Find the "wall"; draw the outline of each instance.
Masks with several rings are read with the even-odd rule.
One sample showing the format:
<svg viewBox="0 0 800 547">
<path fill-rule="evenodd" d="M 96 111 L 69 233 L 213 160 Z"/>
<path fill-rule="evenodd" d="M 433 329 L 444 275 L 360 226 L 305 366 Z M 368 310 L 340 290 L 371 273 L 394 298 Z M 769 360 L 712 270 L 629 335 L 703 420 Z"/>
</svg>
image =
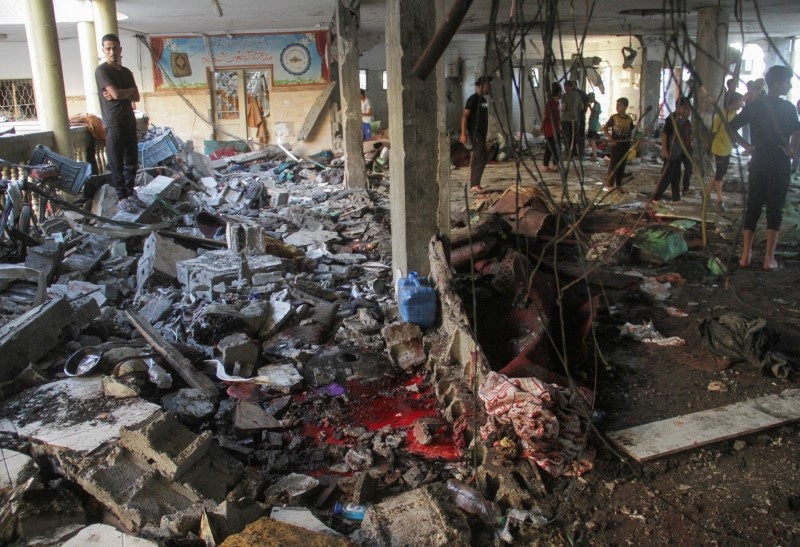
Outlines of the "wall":
<svg viewBox="0 0 800 547">
<path fill-rule="evenodd" d="M 193 140 L 200 150 L 203 140 L 210 138 L 211 132 L 209 125 L 190 109 L 175 91 L 154 92 L 151 61 L 149 51 L 132 34 L 123 32 L 120 37 L 122 49 L 123 64 L 132 71 L 143 98 L 137 106 L 149 116 L 151 124 L 173 127 L 177 135 L 184 140 Z M 275 134 L 273 125 L 277 121 L 291 122 L 298 131 L 305 120 L 305 114 L 322 91 L 322 87 L 311 87 L 287 92 L 272 90 L 280 100 L 272 102 L 269 128 L 271 138 Z M 70 116 L 85 112 L 85 102 L 78 39 L 59 40 L 67 99 L 68 112 Z M 0 43 L 0 78 L 32 78 L 27 44 L 20 42 Z M 331 115 L 329 109 L 324 109 L 306 143 L 301 143 L 293 150 L 299 154 L 312 153 L 332 147 L 331 126 Z M 211 104 L 209 90 L 183 91 L 186 98 L 203 117 L 208 117 Z"/>
</svg>

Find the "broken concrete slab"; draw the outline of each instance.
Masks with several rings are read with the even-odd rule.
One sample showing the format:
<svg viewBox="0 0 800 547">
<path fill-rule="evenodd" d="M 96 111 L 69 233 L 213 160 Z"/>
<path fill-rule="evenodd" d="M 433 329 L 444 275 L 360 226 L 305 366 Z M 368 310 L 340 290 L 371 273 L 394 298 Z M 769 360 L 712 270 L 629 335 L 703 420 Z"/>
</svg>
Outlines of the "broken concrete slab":
<svg viewBox="0 0 800 547">
<path fill-rule="evenodd" d="M 75 478 L 80 486 L 116 515 L 127 528 L 135 532 L 146 524 L 159 525 L 163 516 L 172 514 L 189 509 L 200 501 L 196 495 L 184 487 L 167 479 L 144 461 L 121 447 L 115 447 L 106 459 L 85 461 Z"/>
<path fill-rule="evenodd" d="M 104 524 L 94 524 L 84 528 L 73 537 L 62 544 L 62 547 L 81 547 L 85 546 L 112 547 L 157 547 L 157 543 L 141 538 L 127 534 L 111 526 Z"/>
<path fill-rule="evenodd" d="M 339 234 L 336 232 L 324 230 L 320 229 L 321 230 L 302 230 L 295 232 L 284 238 L 285 243 L 299 247 L 304 247 L 328 242 L 339 239 Z"/>
<path fill-rule="evenodd" d="M 311 386 L 316 387 L 329 384 L 335 381 L 342 383 L 349 379 L 376 380 L 384 377 L 385 373 L 390 369 L 390 365 L 384 356 L 375 353 L 363 352 L 355 348 L 343 347 L 336 347 L 332 348 L 324 348 L 314 355 L 304 368 L 304 373 L 306 380 Z"/>
<path fill-rule="evenodd" d="M 308 494 L 318 487 L 320 483 L 318 479 L 309 476 L 296 473 L 290 473 L 268 488 L 264 494 L 264 498 L 267 503 L 277 503 L 280 501 L 296 501 Z"/>
<path fill-rule="evenodd" d="M 79 452 L 91 452 L 104 444 L 115 440 L 119 437 L 120 427 L 136 424 L 160 410 L 159 406 L 137 398 L 115 399 L 103 397 L 102 379 L 95 377 L 77 377 L 55 382 L 27 390 L 6 401 L 0 411 L 0 431 L 17 434 L 21 437 L 33 439 L 54 449 L 61 448 Z"/>
<path fill-rule="evenodd" d="M 153 232 L 144 242 L 143 252 L 137 266 L 137 292 L 141 293 L 144 286 L 158 274 L 169 279 L 177 278 L 176 264 L 182 261 L 190 260 L 196 257 L 197 253 Z"/>
<path fill-rule="evenodd" d="M 434 484 L 398 495 L 368 509 L 362 523 L 362 538 L 370 544 L 385 545 L 424 545 L 429 546 L 470 545 L 471 537 L 469 523 L 465 514 L 451 501 L 443 484 Z"/>
<path fill-rule="evenodd" d="M 64 256 L 64 244 L 53 240 L 49 240 L 41 245 L 28 248 L 25 262 L 25 266 L 36 270 L 43 273 L 48 284 L 52 282 L 59 266 Z"/>
<path fill-rule="evenodd" d="M 227 453 L 219 446 L 212 444 L 206 454 L 180 478 L 180 483 L 190 491 L 200 497 L 222 503 L 228 493 L 239 481 L 244 470 L 243 464 Z"/>
<path fill-rule="evenodd" d="M 398 323 L 386 327 L 381 331 L 387 345 L 387 351 L 393 363 L 404 370 L 408 370 L 416 366 L 424 364 L 427 359 L 423 343 L 423 334 L 419 326 L 411 323 Z"/>
<path fill-rule="evenodd" d="M 251 341 L 249 337 L 243 333 L 238 333 L 223 338 L 217 345 L 216 352 L 220 357 L 224 365 L 231 366 L 238 362 L 248 363 L 253 364 L 257 361 L 259 353 L 259 347 Z"/>
<path fill-rule="evenodd" d="M 30 362 L 36 362 L 56 346 L 61 331 L 73 321 L 71 310 L 68 300 L 62 298 L 44 303 L 35 307 L 8 323 L 0 327 L 0 353 L 3 363 L 0 367 L 0 382 L 13 380 Z"/>
<path fill-rule="evenodd" d="M 280 392 L 285 393 L 290 393 L 300 388 L 303 382 L 303 378 L 292 363 L 277 365 L 268 365 L 258 369 L 258 383 Z"/>
<path fill-rule="evenodd" d="M 4 490 L 10 488 L 15 488 L 24 483 L 31 478 L 38 475 L 38 467 L 32 458 L 25 454 L 8 449 L 0 448 L 0 490 Z"/>
<path fill-rule="evenodd" d="M 120 428 L 120 444 L 135 454 L 151 462 L 156 469 L 172 480 L 179 478 L 206 454 L 211 444 L 211 431 L 205 431 L 198 436 L 180 423 L 173 414 L 160 412 L 135 425 Z"/>
<path fill-rule="evenodd" d="M 268 506 L 252 499 L 242 497 L 236 500 L 226 500 L 219 504 L 212 512 L 207 514 L 211 529 L 215 530 L 215 536 L 224 538 L 240 532 L 245 529 L 247 525 L 255 521 L 267 514 Z"/>
<path fill-rule="evenodd" d="M 161 404 L 166 411 L 170 412 L 194 422 L 200 421 L 212 415 L 215 410 L 215 406 L 212 400 L 200 390 L 195 388 L 184 388 L 171 393 L 166 394 L 161 400 Z"/>
<path fill-rule="evenodd" d="M 179 262 L 176 266 L 178 280 L 186 291 L 193 292 L 197 289 L 208 291 L 214 286 L 220 283 L 229 283 L 239 278 L 242 265 L 242 260 L 240 256 L 228 250 L 208 251 L 196 258 Z M 249 257 L 248 264 L 251 274 L 282 270 L 282 259 L 269 255 Z"/>
<path fill-rule="evenodd" d="M 139 314 L 150 323 L 154 324 L 166 318 L 172 310 L 175 303 L 180 295 L 176 292 L 166 292 L 160 291 L 151 295 L 144 307 L 139 310 Z"/>
<path fill-rule="evenodd" d="M 119 210 L 118 205 L 119 201 L 116 190 L 112 185 L 104 184 L 97 191 L 94 196 L 91 209 L 92 214 L 109 219 L 114 217 Z"/>
<path fill-rule="evenodd" d="M 247 436 L 264 430 L 273 429 L 277 429 L 283 427 L 279 421 L 269 414 L 256 404 L 244 400 L 240 400 L 237 405 L 234 417 L 234 427 L 237 433 L 242 436 Z"/>
<path fill-rule="evenodd" d="M 265 230 L 263 226 L 254 225 L 232 224 L 228 224 L 226 231 L 226 238 L 229 250 L 238 253 L 244 253 L 247 255 L 262 255 L 266 253 L 266 249 Z"/>
<path fill-rule="evenodd" d="M 180 198 L 181 190 L 181 185 L 178 179 L 161 175 L 159 175 L 151 181 L 144 188 L 138 189 L 137 194 L 138 198 L 142 201 L 149 207 L 159 198 L 168 201 L 175 201 Z"/>
</svg>

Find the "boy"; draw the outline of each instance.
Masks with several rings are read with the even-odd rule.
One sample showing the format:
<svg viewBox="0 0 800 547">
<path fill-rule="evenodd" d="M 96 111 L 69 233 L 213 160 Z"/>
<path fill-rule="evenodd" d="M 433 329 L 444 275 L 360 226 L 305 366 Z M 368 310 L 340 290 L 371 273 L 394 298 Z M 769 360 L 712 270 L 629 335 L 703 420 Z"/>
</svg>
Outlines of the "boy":
<svg viewBox="0 0 800 547">
<path fill-rule="evenodd" d="M 671 184 L 673 204 L 681 204 L 681 165 L 684 164 L 683 183 L 684 192 L 688 191 L 691 178 L 691 147 L 692 143 L 691 128 L 689 117 L 691 110 L 691 103 L 687 97 L 681 97 L 676 102 L 676 110 L 667 119 L 662 134 L 662 156 L 665 162 L 661 177 L 653 197 L 654 202 L 660 201 L 667 187 Z"/>
<path fill-rule="evenodd" d="M 724 120 L 722 115 L 715 116 L 712 128 L 712 138 L 711 149 L 715 162 L 715 175 L 707 187 L 705 193 L 706 199 L 708 199 L 712 190 L 716 190 L 716 203 L 718 208 L 722 209 L 723 205 L 722 192 L 722 180 L 728 170 L 732 148 L 732 142 L 726 128 L 735 117 L 743 102 L 743 96 L 736 92 L 730 92 L 726 98 Z"/>
<path fill-rule="evenodd" d="M 488 129 L 488 105 L 486 97 L 489 93 L 492 76 L 481 76 L 475 81 L 476 93 L 468 98 L 461 118 L 461 135 L 460 140 L 462 144 L 467 144 L 468 137 L 473 146 L 470 161 L 470 188 L 476 192 L 483 192 L 483 188 L 480 186 L 481 178 L 487 162 L 486 140 Z"/>
<path fill-rule="evenodd" d="M 791 160 L 797 157 L 798 145 L 800 138 L 800 121 L 795 106 L 779 97 L 786 95 L 791 88 L 792 71 L 785 66 L 775 65 L 768 70 L 765 77 L 768 90 L 767 96 L 749 103 L 730 123 L 729 134 L 736 142 L 743 145 L 752 155 L 749 172 L 749 185 L 743 224 L 743 247 L 739 262 L 740 267 L 749 267 L 755 229 L 762 209 L 766 204 L 767 231 L 766 246 L 763 267 L 767 272 L 781 268 L 774 256 L 783 208 L 789 185 Z M 744 125 L 749 125 L 752 139 L 750 144 L 735 132 Z"/>
<path fill-rule="evenodd" d="M 371 103 L 367 97 L 365 89 L 360 89 L 361 103 L 362 125 L 362 137 L 364 141 L 371 140 L 372 136 L 371 129 L 371 124 L 374 120 L 373 111 Z"/>
<path fill-rule="evenodd" d="M 626 112 L 630 102 L 627 98 L 623 97 L 616 101 L 616 113 L 609 118 L 603 129 L 611 147 L 610 163 L 605 188 L 608 192 L 614 189 L 615 184 L 622 192 L 621 186 L 634 127 L 633 119 Z"/>
</svg>

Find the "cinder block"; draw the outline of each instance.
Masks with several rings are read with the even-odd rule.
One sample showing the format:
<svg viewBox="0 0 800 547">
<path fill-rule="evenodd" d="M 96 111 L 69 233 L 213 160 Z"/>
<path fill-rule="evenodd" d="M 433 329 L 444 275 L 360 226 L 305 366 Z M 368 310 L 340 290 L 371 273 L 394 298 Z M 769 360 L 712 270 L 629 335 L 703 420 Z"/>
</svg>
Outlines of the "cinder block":
<svg viewBox="0 0 800 547">
<path fill-rule="evenodd" d="M 172 480 L 179 478 L 206 454 L 211 444 L 212 436 L 210 431 L 205 431 L 201 435 L 197 435 L 180 423 L 172 413 L 157 413 L 146 420 L 134 426 L 120 428 L 120 443 L 133 453 L 146 459 L 159 471 Z"/>
</svg>

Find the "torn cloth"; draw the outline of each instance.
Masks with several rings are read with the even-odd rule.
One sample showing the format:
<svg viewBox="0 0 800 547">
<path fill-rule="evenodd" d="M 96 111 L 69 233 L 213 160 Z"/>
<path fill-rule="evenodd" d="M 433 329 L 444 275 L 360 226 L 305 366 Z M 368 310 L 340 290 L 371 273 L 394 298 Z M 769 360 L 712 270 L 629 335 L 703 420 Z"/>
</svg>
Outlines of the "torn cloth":
<svg viewBox="0 0 800 547">
<path fill-rule="evenodd" d="M 503 430 L 513 429 L 522 447 L 522 454 L 542 469 L 554 476 L 567 475 L 580 475 L 593 468 L 594 450 L 586 446 L 589 420 L 589 411 L 585 398 L 576 390 L 543 382 L 534 377 L 522 378 L 510 378 L 491 371 L 479 389 L 479 396 L 484 403 L 488 415 L 487 422 L 481 429 L 481 436 L 485 440 L 496 431 L 504 436 Z"/>
<path fill-rule="evenodd" d="M 737 313 L 727 313 L 717 317 L 704 320 L 699 325 L 702 345 L 715 353 L 728 358 L 745 360 L 762 369 L 764 373 L 773 375 L 778 378 L 786 378 L 792 370 L 793 366 L 784 355 L 768 350 L 769 346 L 776 343 L 779 338 L 779 334 L 767 327 L 766 320 L 760 318 L 752 319 Z"/>
</svg>

